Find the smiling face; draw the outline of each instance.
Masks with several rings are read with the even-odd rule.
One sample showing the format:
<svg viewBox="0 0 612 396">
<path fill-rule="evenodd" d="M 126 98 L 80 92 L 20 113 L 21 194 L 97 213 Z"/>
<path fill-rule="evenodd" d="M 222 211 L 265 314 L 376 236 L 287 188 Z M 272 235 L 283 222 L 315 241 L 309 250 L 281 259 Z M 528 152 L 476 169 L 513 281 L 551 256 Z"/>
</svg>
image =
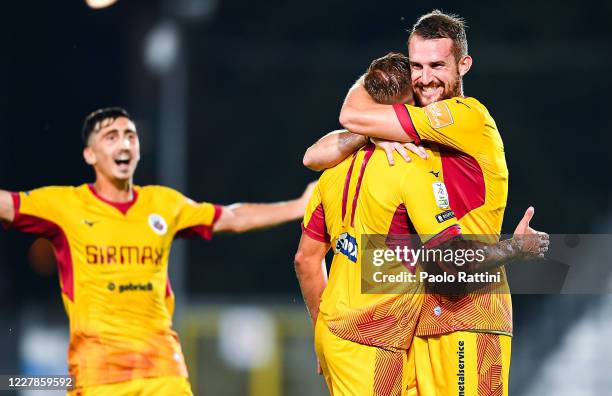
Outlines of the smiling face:
<svg viewBox="0 0 612 396">
<path fill-rule="evenodd" d="M 419 106 L 425 106 L 438 101 L 462 95 L 462 76 L 466 74 L 471 66 L 472 60 L 468 54 L 457 61 L 453 49 L 453 40 L 446 38 L 427 39 L 415 34 L 410 37 L 408 45 L 412 85 L 416 101 Z"/>
<path fill-rule="evenodd" d="M 131 181 L 140 158 L 139 140 L 134 123 L 129 119 L 125 117 L 118 117 L 116 118 L 108 118 L 101 121 L 96 126 L 94 132 L 90 134 L 83 154 L 86 162 L 94 167 L 97 177 L 102 177 L 112 182 L 122 182 Z"/>
</svg>

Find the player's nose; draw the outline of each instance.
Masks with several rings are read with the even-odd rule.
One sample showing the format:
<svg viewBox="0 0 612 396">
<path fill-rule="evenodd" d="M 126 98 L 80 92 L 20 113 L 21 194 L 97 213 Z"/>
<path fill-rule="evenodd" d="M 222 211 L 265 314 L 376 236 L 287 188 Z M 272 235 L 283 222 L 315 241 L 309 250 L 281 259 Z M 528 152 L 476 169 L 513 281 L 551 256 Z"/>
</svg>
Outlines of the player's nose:
<svg viewBox="0 0 612 396">
<path fill-rule="evenodd" d="M 132 144 L 129 138 L 128 137 L 124 137 L 122 140 L 122 147 L 128 149 L 130 148 Z"/>
<path fill-rule="evenodd" d="M 421 72 L 421 82 L 423 85 L 427 85 L 432 82 L 433 78 L 433 76 L 432 72 L 429 68 L 425 67 L 424 66 Z"/>
</svg>

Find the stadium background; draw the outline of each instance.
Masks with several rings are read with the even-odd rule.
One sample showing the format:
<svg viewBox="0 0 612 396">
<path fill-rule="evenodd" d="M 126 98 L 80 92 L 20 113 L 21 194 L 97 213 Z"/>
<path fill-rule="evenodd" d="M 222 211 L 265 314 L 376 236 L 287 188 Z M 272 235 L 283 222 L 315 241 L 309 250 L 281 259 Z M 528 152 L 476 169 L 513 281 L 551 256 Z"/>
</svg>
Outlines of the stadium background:
<svg viewBox="0 0 612 396">
<path fill-rule="evenodd" d="M 570 2 L 487 2 L 377 3 L 369 1 L 265 2 L 198 0 L 150 1 L 120 0 L 110 8 L 92 11 L 83 1 L 33 1 L 3 3 L 0 65 L 2 146 L 0 187 L 18 191 L 49 184 L 77 184 L 94 179 L 81 157 L 80 125 L 87 112 L 112 104 L 126 107 L 138 122 L 143 157 L 136 175 L 136 184 L 162 183 L 177 187 L 194 199 L 226 204 L 238 201 L 274 201 L 298 196 L 307 182 L 317 177 L 301 165 L 303 150 L 325 132 L 338 128 L 337 115 L 346 90 L 374 58 L 391 51 L 405 51 L 406 31 L 419 15 L 436 7 L 462 15 L 469 22 L 468 38 L 475 65 L 465 79 L 466 93 L 483 101 L 496 119 L 504 140 L 511 177 L 504 231 L 509 232 L 529 204 L 536 206 L 535 227 L 551 233 L 607 233 L 612 227 L 609 147 L 612 142 L 610 108 L 612 43 L 611 3 L 587 0 Z M 212 242 L 192 241 L 179 246 L 173 276 L 179 304 L 177 323 L 188 357 L 196 394 L 259 395 L 323 395 L 321 379 L 316 378 L 308 325 L 291 261 L 301 232 L 297 223 L 252 234 L 215 237 Z M 612 332 L 609 296 L 529 296 L 514 298 L 515 332 L 511 385 L 513 395 L 607 394 L 612 388 L 610 346 L 604 346 Z M 32 250 L 33 238 L 5 232 L 0 238 L 0 374 L 25 373 L 65 365 L 65 327 L 56 272 L 45 259 L 43 243 Z M 240 327 L 233 340 L 218 336 L 226 327 Z"/>
</svg>

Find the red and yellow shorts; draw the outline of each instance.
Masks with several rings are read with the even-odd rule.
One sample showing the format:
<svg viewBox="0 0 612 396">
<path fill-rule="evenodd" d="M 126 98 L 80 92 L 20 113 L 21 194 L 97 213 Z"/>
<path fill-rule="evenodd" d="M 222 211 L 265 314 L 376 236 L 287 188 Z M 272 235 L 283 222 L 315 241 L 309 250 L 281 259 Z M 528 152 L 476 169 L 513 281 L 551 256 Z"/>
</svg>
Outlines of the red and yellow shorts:
<svg viewBox="0 0 612 396">
<path fill-rule="evenodd" d="M 188 379 L 183 377 L 155 377 L 153 378 L 140 378 L 129 381 L 109 384 L 98 385 L 75 389 L 67 393 L 67 396 L 193 396 Z"/>
<path fill-rule="evenodd" d="M 407 353 L 405 351 L 397 352 L 353 342 L 338 337 L 331 332 L 320 317 L 315 326 L 315 348 L 330 394 L 334 396 L 398 396 L 417 395 L 414 382 L 409 392 L 410 380 L 414 378 L 414 366 L 409 366 Z"/>
<path fill-rule="evenodd" d="M 418 396 L 444 396 L 449 395 L 472 396 L 508 396 L 508 382 L 511 352 L 511 336 L 476 332 L 458 331 L 444 335 L 425 337 L 415 337 L 408 353 L 408 364 L 415 367 Z"/>
</svg>

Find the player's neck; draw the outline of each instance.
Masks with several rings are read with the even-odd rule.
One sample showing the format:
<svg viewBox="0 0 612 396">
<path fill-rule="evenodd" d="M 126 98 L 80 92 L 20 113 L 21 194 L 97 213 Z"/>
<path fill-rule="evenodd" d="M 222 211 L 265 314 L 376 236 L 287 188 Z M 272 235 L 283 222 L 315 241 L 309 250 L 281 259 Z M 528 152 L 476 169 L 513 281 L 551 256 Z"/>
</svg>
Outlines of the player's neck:
<svg viewBox="0 0 612 396">
<path fill-rule="evenodd" d="M 98 177 L 93 185 L 94 188 L 97 194 L 108 201 L 120 203 L 133 201 L 134 197 L 132 180 L 120 181 L 111 181 L 105 178 Z"/>
<path fill-rule="evenodd" d="M 461 78 L 459 82 L 458 96 L 464 98 L 465 98 L 463 86 L 463 82 Z"/>
</svg>

